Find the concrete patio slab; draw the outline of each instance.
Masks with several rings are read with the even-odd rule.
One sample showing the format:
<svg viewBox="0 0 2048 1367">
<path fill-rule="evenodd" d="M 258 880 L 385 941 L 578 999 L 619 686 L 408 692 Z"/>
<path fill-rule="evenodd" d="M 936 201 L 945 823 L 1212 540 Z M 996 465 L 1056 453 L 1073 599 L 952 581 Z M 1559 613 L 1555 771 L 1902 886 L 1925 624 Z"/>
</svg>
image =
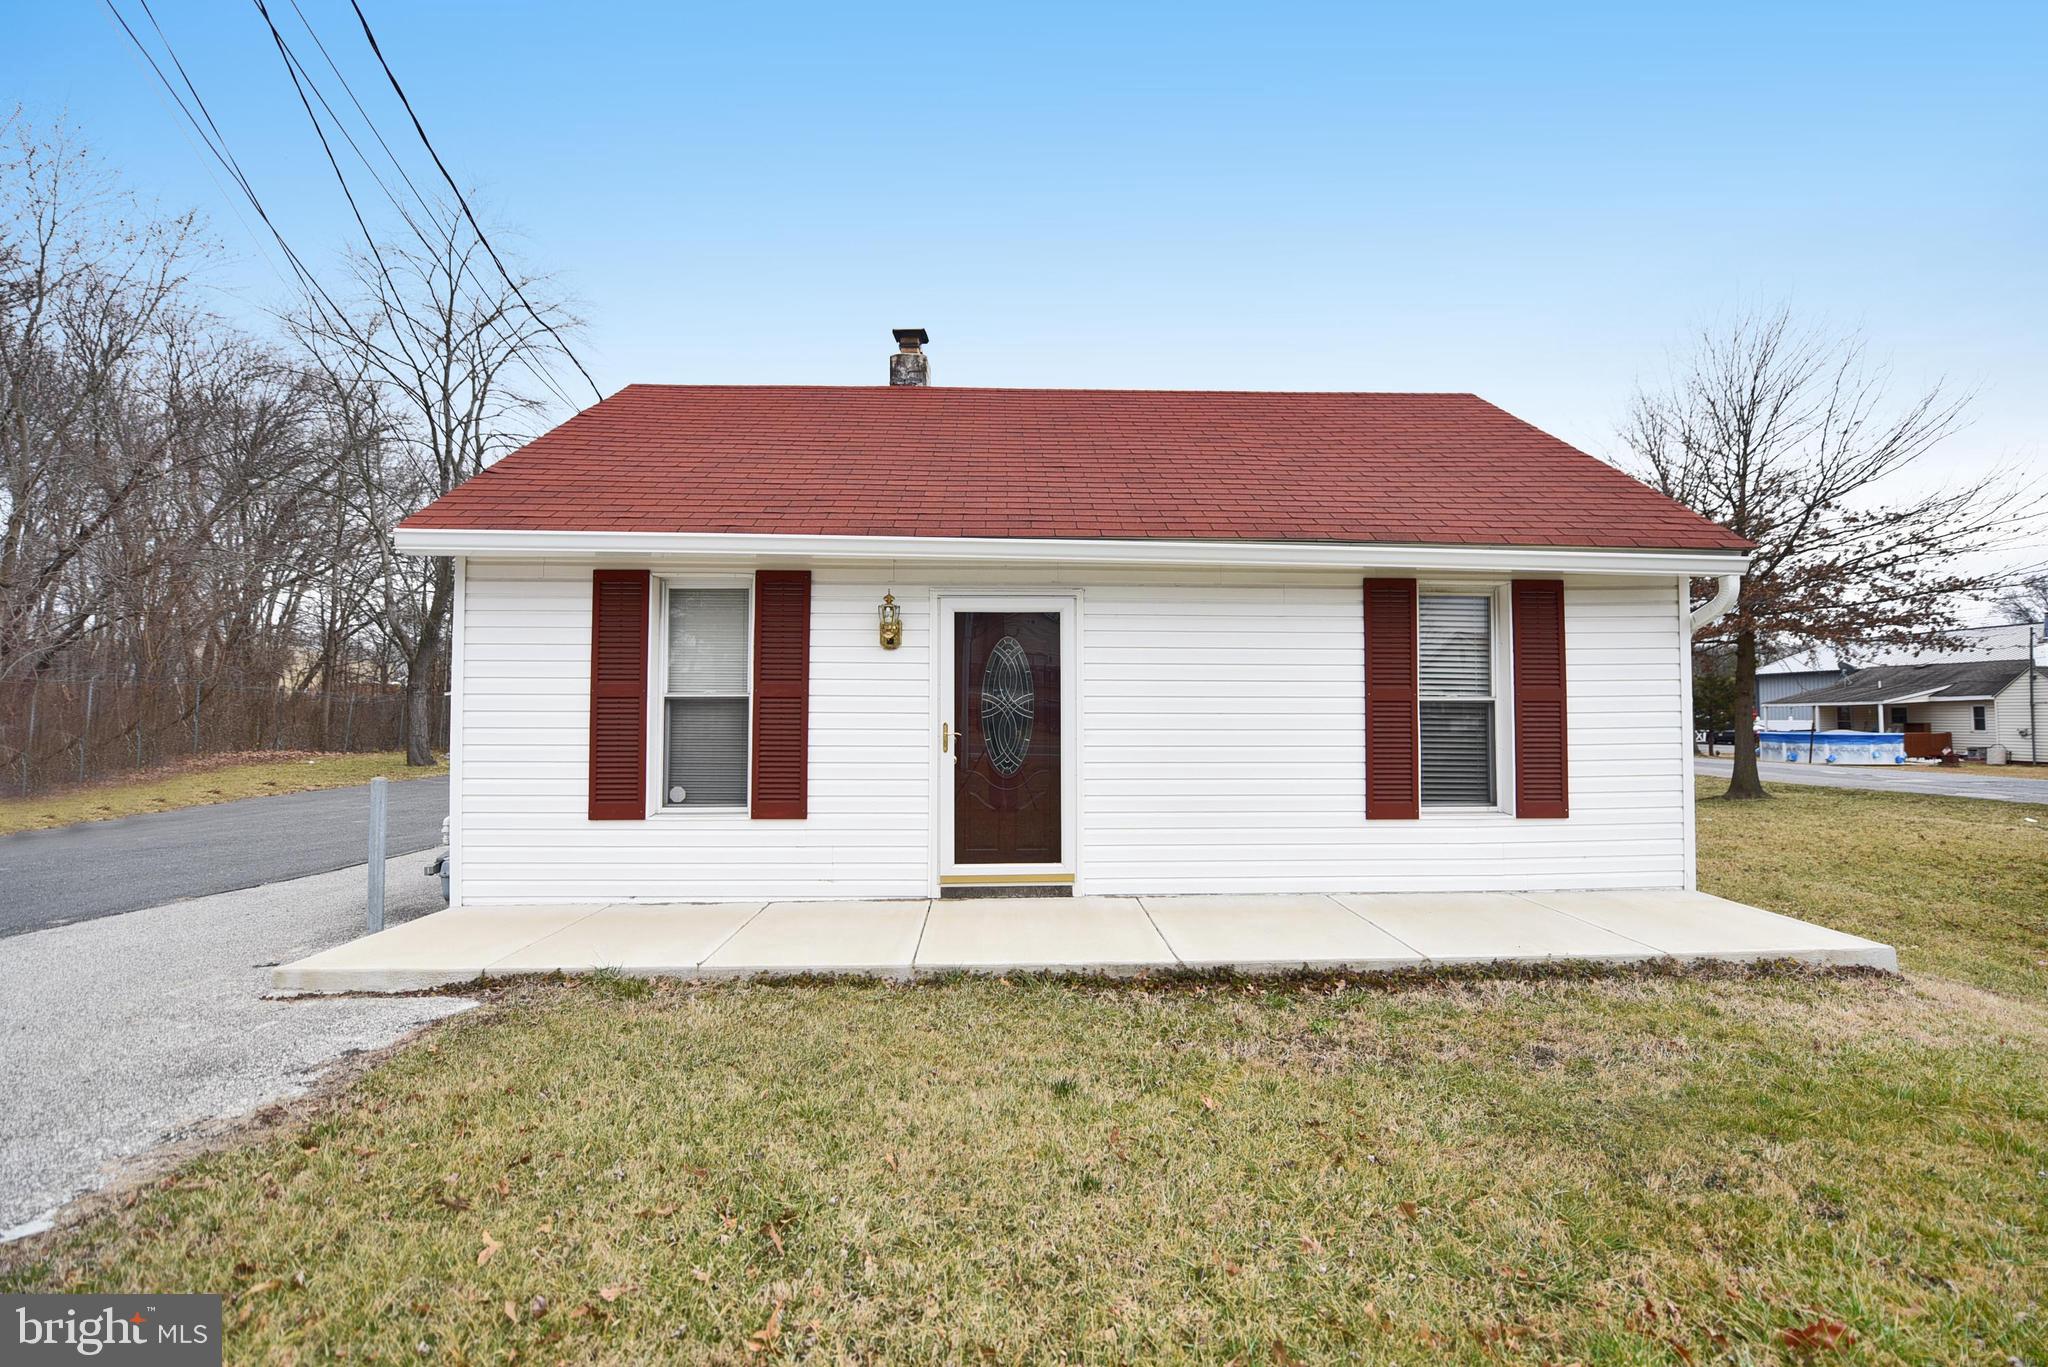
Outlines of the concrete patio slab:
<svg viewBox="0 0 2048 1367">
<path fill-rule="evenodd" d="M 1150 896 L 1139 899 L 1177 958 L 1188 967 L 1272 972 L 1306 968 L 1379 971 L 1423 965 L 1424 955 L 1385 929 L 1355 915 L 1330 897 L 1320 895 L 1210 896 Z"/>
<path fill-rule="evenodd" d="M 708 977 L 810 972 L 899 978 L 908 977 L 930 903 L 924 900 L 770 903 L 700 964 L 699 975 Z"/>
<path fill-rule="evenodd" d="M 613 904 L 512 952 L 487 966 L 489 976 L 551 971 L 584 972 L 607 967 L 635 976 L 687 976 L 768 904 L 758 901 L 742 903 L 664 904 Z"/>
<path fill-rule="evenodd" d="M 1612 963 L 1635 962 L 1657 957 L 1658 951 L 1648 945 L 1513 894 L 1502 893 L 1341 895 L 1336 898 L 1345 908 L 1411 946 L 1434 964 L 1480 964 L 1506 960 L 1523 961 L 1577 960 Z"/>
<path fill-rule="evenodd" d="M 1790 959 L 1818 965 L 1897 968 L 1896 953 L 1885 945 L 1698 892 L 1607 892 L 1031 898 L 706 904 L 481 907 L 437 913 L 272 970 L 273 986 L 286 993 L 403 991 L 515 974 L 614 968 L 637 975 L 712 978 L 808 973 L 908 978 L 951 971 L 1121 973 L 1147 968 L 1232 968 L 1253 973 L 1308 967 L 1366 972 L 1450 964 Z"/>
<path fill-rule="evenodd" d="M 272 970 L 273 987 L 285 992 L 412 991 L 474 980 L 492 963 L 599 911 L 605 904 L 471 908 L 438 912 L 349 942 Z"/>
<path fill-rule="evenodd" d="M 1730 961 L 1785 959 L 1826 966 L 1863 966 L 1897 972 L 1897 954 L 1890 946 L 1701 892 L 1582 891 L 1525 893 L 1524 898 L 1651 945 L 1665 956 L 1687 960 L 1706 959 Z"/>
<path fill-rule="evenodd" d="M 944 900 L 932 904 L 914 964 L 920 974 L 951 971 L 1004 972 L 1059 970 L 1114 972 L 1172 963 L 1175 956 L 1136 899 L 1103 897 L 1050 898 L 1030 897 Z"/>
</svg>

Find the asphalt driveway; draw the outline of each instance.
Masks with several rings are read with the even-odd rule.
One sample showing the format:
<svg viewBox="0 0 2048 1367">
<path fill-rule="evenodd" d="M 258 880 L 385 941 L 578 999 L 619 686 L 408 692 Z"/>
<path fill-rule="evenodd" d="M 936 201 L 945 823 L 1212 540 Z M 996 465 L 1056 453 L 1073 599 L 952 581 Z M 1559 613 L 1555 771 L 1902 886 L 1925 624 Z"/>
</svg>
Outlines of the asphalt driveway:
<svg viewBox="0 0 2048 1367">
<path fill-rule="evenodd" d="M 367 844 L 368 788 L 364 786 L 264 797 L 0 837 L 0 938 L 365 863 Z M 388 786 L 387 854 L 409 856 L 437 846 L 449 799 L 446 776 L 390 782 Z"/>
<path fill-rule="evenodd" d="M 351 868 L 13 936 L 0 943 L 0 1155 L 0 1238 L 112 1178 L 124 1161 L 166 1142 L 202 1135 L 219 1122 L 302 1092 L 335 1060 L 389 1044 L 422 1025 L 470 1006 L 454 997 L 265 999 L 271 964 L 304 956 L 362 934 L 365 874 L 361 863 Z M 427 880 L 416 853 L 389 862 L 387 916 L 394 922 L 441 909 L 437 880 Z"/>
<path fill-rule="evenodd" d="M 1766 786 L 1779 783 L 1892 792 L 1918 793 L 2019 803 L 2048 805 L 2048 778 L 2004 778 L 1904 766 L 1825 766 L 1759 761 L 1760 774 Z M 1699 757 L 1695 759 L 1696 772 L 1703 777 L 1728 777 L 1732 770 L 1732 760 Z"/>
</svg>

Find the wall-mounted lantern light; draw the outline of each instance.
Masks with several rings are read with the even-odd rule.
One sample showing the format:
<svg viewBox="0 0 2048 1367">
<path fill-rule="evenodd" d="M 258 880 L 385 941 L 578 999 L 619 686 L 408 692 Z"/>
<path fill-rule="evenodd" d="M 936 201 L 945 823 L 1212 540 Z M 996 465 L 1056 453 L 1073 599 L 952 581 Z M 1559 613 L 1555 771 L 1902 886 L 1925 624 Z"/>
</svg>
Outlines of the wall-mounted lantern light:
<svg viewBox="0 0 2048 1367">
<path fill-rule="evenodd" d="M 900 609 L 896 604 L 892 593 L 885 593 L 884 599 L 878 610 L 879 616 L 879 637 L 881 647 L 886 650 L 896 650 L 902 642 L 902 626 Z"/>
</svg>

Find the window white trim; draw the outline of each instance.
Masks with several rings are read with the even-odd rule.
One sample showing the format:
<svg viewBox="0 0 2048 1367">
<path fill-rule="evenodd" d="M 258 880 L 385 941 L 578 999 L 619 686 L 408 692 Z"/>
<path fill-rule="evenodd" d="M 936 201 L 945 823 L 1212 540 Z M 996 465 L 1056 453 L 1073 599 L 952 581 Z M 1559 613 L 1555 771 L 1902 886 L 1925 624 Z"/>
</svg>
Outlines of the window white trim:
<svg viewBox="0 0 2048 1367">
<path fill-rule="evenodd" d="M 1442 816 L 1470 816 L 1476 814 L 1512 815 L 1515 776 L 1513 762 L 1513 647 L 1510 582 L 1505 581 L 1483 582 L 1449 580 L 1417 582 L 1417 801 L 1422 820 Z M 1492 752 L 1494 801 L 1489 804 L 1430 804 L 1421 799 L 1422 772 L 1426 765 L 1421 746 L 1420 711 L 1421 703 L 1438 699 L 1480 701 L 1479 695 L 1429 695 L 1423 689 L 1420 677 L 1421 654 L 1420 623 L 1422 597 L 1443 595 L 1473 597 L 1484 596 L 1491 600 L 1490 684 L 1493 713 Z"/>
<path fill-rule="evenodd" d="M 754 661 L 757 602 L 752 574 L 674 574 L 653 576 L 658 592 L 649 593 L 653 622 L 650 632 L 647 747 L 648 811 L 658 818 L 698 821 L 728 821 L 751 818 L 754 713 L 753 698 Z M 668 703 L 674 697 L 742 697 L 738 694 L 671 694 L 668 689 L 669 592 L 676 588 L 743 589 L 747 595 L 747 613 L 745 629 L 747 734 L 744 747 L 745 776 L 743 797 L 738 803 L 685 806 L 669 802 L 667 769 Z"/>
</svg>

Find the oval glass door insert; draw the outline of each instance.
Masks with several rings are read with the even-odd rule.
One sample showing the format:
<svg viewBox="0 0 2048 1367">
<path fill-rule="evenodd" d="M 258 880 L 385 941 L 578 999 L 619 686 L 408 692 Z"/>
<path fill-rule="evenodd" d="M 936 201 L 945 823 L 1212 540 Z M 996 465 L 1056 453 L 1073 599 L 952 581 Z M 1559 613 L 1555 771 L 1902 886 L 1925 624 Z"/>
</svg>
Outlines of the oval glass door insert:
<svg viewBox="0 0 2048 1367">
<path fill-rule="evenodd" d="M 1029 752 L 1035 708 L 1031 668 L 1026 652 L 1014 637 L 1005 636 L 992 647 L 986 663 L 980 689 L 980 716 L 988 757 L 993 769 L 1007 777 L 1018 772 Z"/>
</svg>

